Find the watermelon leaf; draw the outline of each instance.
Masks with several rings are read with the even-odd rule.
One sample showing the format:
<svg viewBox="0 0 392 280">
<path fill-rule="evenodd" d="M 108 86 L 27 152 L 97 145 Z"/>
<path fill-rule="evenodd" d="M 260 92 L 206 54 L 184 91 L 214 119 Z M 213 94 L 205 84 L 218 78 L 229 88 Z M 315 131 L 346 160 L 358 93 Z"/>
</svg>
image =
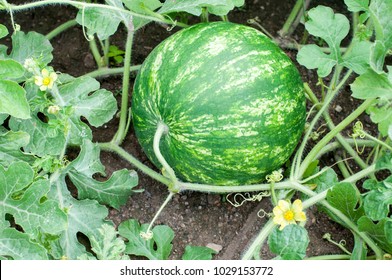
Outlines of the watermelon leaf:
<svg viewBox="0 0 392 280">
<path fill-rule="evenodd" d="M 25 71 L 22 65 L 16 61 L 11 59 L 8 59 L 4 60 L 0 60 L 0 79 L 15 79 L 21 77 L 24 73 Z"/>
<path fill-rule="evenodd" d="M 6 80 L 0 80 L 0 101 L 1 99 L 0 108 L 0 113 L 8 114 L 17 118 L 24 119 L 30 119 L 30 108 L 26 98 L 26 92 L 17 82 Z"/>
<path fill-rule="evenodd" d="M 44 35 L 34 32 L 30 32 L 26 34 L 23 32 L 19 31 L 12 34 L 12 50 L 9 57 L 17 61 L 23 65 L 26 59 L 34 59 L 40 63 L 43 67 L 50 63 L 53 58 L 52 52 L 53 48 L 48 39 Z"/>
<path fill-rule="evenodd" d="M 25 162 L 14 162 L 6 170 L 0 165 L 0 182 L 2 182 L 2 186 L 0 189 L 0 201 L 2 217 L 0 219 L 4 220 L 5 215 L 9 214 L 14 217 L 16 224 L 20 225 L 25 233 L 33 237 L 37 237 L 40 231 L 51 234 L 57 234 L 65 229 L 67 220 L 65 213 L 59 207 L 56 201 L 50 199 L 46 200 L 44 199 L 49 191 L 50 187 L 49 181 L 45 179 L 34 181 L 34 170 Z"/>
<path fill-rule="evenodd" d="M 385 218 L 378 222 L 379 223 L 375 223 L 369 218 L 363 215 L 358 221 L 358 227 L 361 232 L 365 232 L 373 239 L 377 242 L 377 245 L 390 254 L 392 253 L 392 220 L 389 218 Z"/>
<path fill-rule="evenodd" d="M 30 137 L 28 133 L 21 131 L 13 132 L 15 131 L 9 131 L 4 134 L 0 133 L 0 163 L 3 167 L 7 167 L 14 162 L 19 161 L 25 161 L 32 164 L 35 159 L 33 155 L 25 153 L 20 149 L 29 143 Z"/>
<path fill-rule="evenodd" d="M 164 260 L 168 259 L 172 249 L 172 241 L 174 237 L 174 233 L 172 229 L 165 225 L 161 225 L 155 226 L 152 230 L 153 235 L 151 239 L 147 240 L 143 239 L 140 235 L 141 233 L 146 231 L 148 227 L 148 224 L 140 225 L 137 220 L 132 219 L 121 223 L 118 228 L 120 235 L 127 239 L 126 246 L 126 253 L 129 254 L 139 256 L 143 256 L 151 260 Z"/>
<path fill-rule="evenodd" d="M 176 0 L 166 0 L 159 12 L 159 13 L 166 14 L 174 12 L 186 12 L 196 16 L 200 16 L 202 12 L 202 7 L 207 7 L 209 12 L 216 15 L 222 16 L 227 15 L 229 11 L 244 4 L 244 0 L 183 0 L 178 1 Z"/>
<path fill-rule="evenodd" d="M 352 221 L 356 221 L 364 215 L 364 210 L 361 204 L 361 198 L 352 184 L 343 182 L 337 184 L 330 189 L 327 194 L 327 201 L 334 207 L 339 210 L 345 215 Z M 336 221 L 344 225 L 344 222 L 340 221 L 338 218 L 333 215 L 331 215 Z"/>
<path fill-rule="evenodd" d="M 308 11 L 309 20 L 305 22 L 305 27 L 311 35 L 322 38 L 328 45 L 331 51 L 331 54 L 325 54 L 317 45 L 310 45 L 310 46 L 301 48 L 297 56 L 298 62 L 306 67 L 310 69 L 318 68 L 318 74 L 320 77 L 324 77 L 330 74 L 334 65 L 342 62 L 340 48 L 340 43 L 348 34 L 350 27 L 349 21 L 343 14 L 335 14 L 331 8 L 320 5 Z M 319 63 L 317 64 L 311 60 L 315 60 Z M 309 51 L 311 55 L 307 55 Z"/>
<path fill-rule="evenodd" d="M 268 244 L 271 252 L 276 254 L 279 259 L 290 260 L 299 260 L 303 259 L 306 255 L 306 250 L 308 246 L 309 242 L 309 238 L 306 229 L 298 225 L 294 224 L 290 224 L 281 230 L 279 230 L 276 226 L 268 238 Z"/>
<path fill-rule="evenodd" d="M 2 24 L 0 24 L 0 39 L 7 36 L 9 33 L 6 27 L 7 26 L 5 26 Z"/>
<path fill-rule="evenodd" d="M 48 260 L 48 255 L 46 249 L 37 243 L 31 241 L 29 235 L 25 233 L 20 232 L 13 228 L 8 228 L 0 231 L 0 260 L 1 256 L 5 256 L 10 257 L 14 260 Z"/>
<path fill-rule="evenodd" d="M 87 34 L 92 35 L 97 34 L 97 36 L 100 40 L 104 40 L 108 38 L 116 32 L 118 28 L 120 23 L 123 22 L 127 24 L 132 21 L 132 16 L 124 12 L 116 11 L 109 9 L 105 9 L 98 7 L 87 7 L 84 9 L 80 9 L 77 15 L 76 20 L 80 25 L 87 27 Z M 120 9 L 124 9 L 121 0 L 106 0 L 106 4 L 110 6 L 116 7 Z"/>
<path fill-rule="evenodd" d="M 185 251 L 182 257 L 182 260 L 211 260 L 214 253 L 215 254 L 217 253 L 212 249 L 207 247 L 199 246 L 193 246 L 187 245 L 185 249 Z"/>
<path fill-rule="evenodd" d="M 344 0 L 344 1 L 347 6 L 349 11 L 354 12 L 367 11 L 369 7 L 369 0 Z"/>
<path fill-rule="evenodd" d="M 389 216 L 389 208 L 392 203 L 392 176 L 390 176 L 383 181 L 379 182 L 373 179 L 369 179 L 364 182 L 363 187 L 369 190 L 364 196 L 364 208 L 366 215 L 374 221 L 378 221 Z"/>
<path fill-rule="evenodd" d="M 103 183 L 92 178 L 92 175 L 99 173 L 104 175 L 104 167 L 99 160 L 100 150 L 98 146 L 94 144 L 89 140 L 84 140 L 79 156 L 71 163 L 69 167 L 68 176 L 78 189 L 78 195 L 79 199 L 86 199 L 84 198 L 95 199 L 101 203 L 109 205 L 114 208 L 119 209 L 121 205 L 125 204 L 132 192 L 132 190 L 138 183 L 138 178 L 136 172 L 125 169 L 114 172 L 110 178 Z"/>
</svg>

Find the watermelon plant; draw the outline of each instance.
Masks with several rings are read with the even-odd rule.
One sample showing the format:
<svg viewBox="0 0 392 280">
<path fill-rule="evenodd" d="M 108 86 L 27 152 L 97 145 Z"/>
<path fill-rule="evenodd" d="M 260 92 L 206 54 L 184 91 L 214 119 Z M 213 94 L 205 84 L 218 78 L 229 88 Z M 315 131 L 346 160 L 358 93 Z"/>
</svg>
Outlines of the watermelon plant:
<svg viewBox="0 0 392 280">
<path fill-rule="evenodd" d="M 243 0 L 167 1 L 106 0 L 104 4 L 80 1 L 46 0 L 17 5 L 1 0 L 0 11 L 8 11 L 12 29 L 10 50 L 0 44 L 0 259 L 127 259 L 134 256 L 156 259 L 170 258 L 174 233 L 167 225 L 153 225 L 160 213 L 176 194 L 187 191 L 242 195 L 245 201 L 227 201 L 238 207 L 245 202 L 270 198 L 272 212 L 265 215 L 268 219 L 242 255 L 242 259 L 260 259 L 260 249 L 265 243 L 277 259 L 390 259 L 392 252 L 391 183 L 392 157 L 392 79 L 390 59 L 392 45 L 391 0 L 344 0 L 348 10 L 352 15 L 352 20 L 326 6 L 317 6 L 308 10 L 309 1 L 298 0 L 280 32 L 281 38 L 272 37 L 255 19 L 253 27 L 228 22 L 230 11 L 245 4 Z M 100 158 L 101 150 L 116 153 L 142 172 L 168 187 L 168 195 L 150 224 L 142 224 L 136 219 L 124 220 L 117 228 L 107 217 L 109 207 L 120 209 L 131 195 L 137 195 L 138 176 L 134 170 L 120 169 L 104 180 L 105 170 Z M 57 72 L 51 65 L 53 49 L 50 40 L 76 24 L 81 26 L 98 68 L 79 77 Z M 338 244 L 344 253 L 330 256 L 308 256 L 307 249 L 310 241 L 307 226 L 307 213 L 312 205 L 353 233 L 354 246 L 350 249 Z M 71 5 L 78 10 L 77 16 L 45 35 L 34 32 L 24 33 L 14 21 L 13 13 L 54 4 Z M 137 31 L 152 21 L 179 30 L 156 47 L 141 65 L 131 65 L 132 49 Z M 131 123 L 146 154 L 157 168 L 150 168 L 122 147 Z M 348 88 L 358 105 L 336 124 L 330 105 Z M 127 33 L 122 67 L 110 67 L 109 58 L 114 54 L 110 39 L 121 25 Z M 118 130 L 110 142 L 94 143 L 92 127 L 102 127 L 117 114 L 119 118 Z M 119 110 L 113 93 L 100 87 L 99 77 L 122 74 L 122 90 Z M 187 246 L 182 259 L 211 259 L 217 251 L 199 246 Z M 302 21 L 306 33 L 299 44 L 287 40 Z M 317 72 L 318 84 L 301 79 L 298 67 Z M 135 71 L 137 75 L 132 93 L 132 108 L 129 107 L 130 73 Z M 328 166 L 319 161 L 326 153 L 334 154 L 334 162 Z M 283 49 L 295 49 L 297 66 L 285 53 Z M 8 37 L 9 29 L 0 23 L 0 38 Z M 367 115 L 375 129 L 362 125 Z M 81 233 L 92 248 L 88 250 L 80 240 Z M 203 22 L 188 26 L 197 17 Z"/>
</svg>

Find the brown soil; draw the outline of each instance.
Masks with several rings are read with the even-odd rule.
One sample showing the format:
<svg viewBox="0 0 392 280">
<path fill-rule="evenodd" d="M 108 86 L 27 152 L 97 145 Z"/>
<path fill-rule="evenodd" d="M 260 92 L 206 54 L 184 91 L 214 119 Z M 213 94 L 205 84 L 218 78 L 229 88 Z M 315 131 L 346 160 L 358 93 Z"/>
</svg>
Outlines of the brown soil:
<svg viewBox="0 0 392 280">
<path fill-rule="evenodd" d="M 222 251 L 213 258 L 217 259 L 238 259 L 267 220 L 257 215 L 261 208 L 270 213 L 271 209 L 269 200 L 258 202 L 247 202 L 242 207 L 236 208 L 224 200 L 225 196 L 204 193 L 188 192 L 176 196 L 164 210 L 156 224 L 166 224 L 175 231 L 171 259 L 180 259 L 186 245 L 204 246 L 211 242 L 222 246 Z M 58 71 L 76 76 L 92 71 L 96 67 L 92 56 L 89 52 L 88 44 L 83 35 L 81 28 L 77 26 L 66 31 L 53 39 L 54 55 L 53 67 Z M 145 190 L 141 193 L 133 195 L 120 210 L 110 209 L 109 217 L 116 225 L 127 219 L 134 218 L 143 223 L 149 223 L 168 193 L 166 187 L 139 172 L 140 182 L 138 188 Z M 278 0 L 249 0 L 244 8 L 238 9 L 230 14 L 229 19 L 234 22 L 246 24 L 248 19 L 258 17 L 262 26 L 276 37 L 293 5 L 293 1 Z M 308 251 L 308 257 L 324 254 L 338 254 L 342 252 L 335 246 L 321 238 L 328 231 L 336 241 L 345 240 L 349 249 L 353 242 L 351 233 L 332 221 L 324 214 L 313 208 L 307 211 L 308 221 L 306 226 L 311 240 Z M 16 23 L 20 24 L 23 31 L 33 30 L 45 34 L 62 23 L 75 17 L 76 9 L 64 6 L 49 6 L 15 14 L 14 18 Z M 157 44 L 174 32 L 168 32 L 164 26 L 152 23 L 137 32 L 133 50 L 133 64 L 140 64 Z M 124 160 L 114 154 L 103 152 L 101 158 L 108 175 L 117 170 L 124 168 L 134 168 Z M 138 158 L 144 163 L 152 167 L 141 150 L 131 130 L 122 147 Z M 94 141 L 109 141 L 116 131 L 118 119 L 113 120 L 99 129 L 94 129 Z M 100 80 L 102 86 L 116 94 L 121 91 L 121 77 L 108 77 Z M 345 111 L 350 112 L 355 106 L 348 93 L 334 102 L 343 105 Z M 124 31 L 120 30 L 112 39 L 111 43 L 124 50 Z M 343 1 L 315 1 L 316 3 L 331 6 L 337 11 L 344 11 Z M 316 89 L 314 73 L 300 68 L 304 81 L 309 81 L 311 86 Z M 0 22 L 10 26 L 9 15 L 0 12 Z M 263 247 L 263 258 L 271 258 L 268 248 Z M 325 165 L 331 164 L 331 158 L 326 157 L 322 160 Z M 286 51 L 291 57 L 295 58 L 295 51 Z M 15 3 L 26 1 L 8 1 Z M 341 116 L 335 116 L 337 121 Z M 300 39 L 294 35 L 293 39 Z"/>
</svg>

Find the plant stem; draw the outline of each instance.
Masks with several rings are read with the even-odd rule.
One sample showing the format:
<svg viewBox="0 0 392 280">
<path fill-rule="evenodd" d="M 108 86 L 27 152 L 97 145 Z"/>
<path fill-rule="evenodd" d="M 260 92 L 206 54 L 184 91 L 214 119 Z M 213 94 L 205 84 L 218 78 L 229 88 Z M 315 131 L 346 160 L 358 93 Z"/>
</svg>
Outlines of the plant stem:
<svg viewBox="0 0 392 280">
<path fill-rule="evenodd" d="M 391 151 L 392 151 L 392 147 L 390 146 L 386 143 L 371 135 L 364 131 L 365 136 L 378 144 L 386 148 Z"/>
<path fill-rule="evenodd" d="M 102 150 L 116 153 L 118 155 L 126 160 L 138 169 L 150 177 L 168 186 L 170 185 L 171 181 L 157 172 L 148 167 L 142 163 L 123 149 L 117 145 L 111 142 L 107 142 L 109 143 L 98 143 L 98 145 L 101 149 Z"/>
<path fill-rule="evenodd" d="M 312 149 L 303 161 L 300 166 L 297 179 L 303 175 L 306 170 L 308 166 L 315 158 L 321 149 L 334 137 L 341 131 L 345 128 L 360 115 L 373 103 L 374 99 L 368 99 L 362 103 L 359 107 L 348 116 L 331 131 L 318 142 Z M 318 111 L 321 112 L 323 111 Z"/>
<path fill-rule="evenodd" d="M 168 203 L 172 198 L 174 195 L 173 191 L 172 193 L 171 191 L 169 194 L 158 210 L 155 214 L 148 227 L 146 231 L 146 233 L 152 232 L 151 231 L 151 229 L 156 220 L 159 216 L 160 214 Z"/>
<path fill-rule="evenodd" d="M 128 99 L 129 89 L 130 70 L 131 64 L 131 57 L 133 41 L 134 31 L 134 27 L 131 21 L 127 27 L 127 32 L 126 47 L 125 51 L 123 75 L 122 84 L 122 91 L 121 106 L 119 126 L 117 132 L 111 141 L 119 145 L 122 143 L 127 133 L 128 114 L 129 104 L 129 97 Z"/>
<path fill-rule="evenodd" d="M 276 225 L 274 224 L 272 219 L 270 219 L 264 226 L 260 232 L 244 254 L 241 259 L 244 260 L 251 260 L 255 254 L 256 254 L 260 247 L 265 241 L 275 227 Z"/>
<path fill-rule="evenodd" d="M 141 14 L 136 13 L 129 10 L 124 9 L 114 6 L 102 4 L 89 3 L 70 0 L 44 0 L 18 5 L 9 4 L 8 7 L 0 8 L 0 11 L 10 9 L 14 12 L 16 12 L 31 9 L 42 6 L 49 5 L 57 4 L 64 5 L 70 5 L 80 9 L 84 7 L 87 8 L 100 8 L 105 10 L 109 10 L 114 12 L 118 12 L 136 17 L 145 19 L 169 24 L 173 24 L 173 22 L 165 19 L 163 16 L 157 13 L 153 16 Z M 187 27 L 189 26 L 180 22 L 176 22 L 176 25 L 182 27 Z"/>
<path fill-rule="evenodd" d="M 352 255 L 347 255 L 343 254 L 341 255 L 336 254 L 334 255 L 324 255 L 316 256 L 305 258 L 303 259 L 306 260 L 350 260 L 351 256 Z"/>
<path fill-rule="evenodd" d="M 304 5 L 304 0 L 297 0 L 287 19 L 284 24 L 282 28 L 279 32 L 280 36 L 285 37 L 285 36 L 289 36 L 290 30 L 292 30 L 296 27 L 293 26 L 293 23 L 297 17 L 297 15 L 302 11 L 303 3 Z"/>
<path fill-rule="evenodd" d="M 100 53 L 97 45 L 96 42 L 95 35 L 93 38 L 89 39 L 89 45 L 90 49 L 98 67 L 99 68 L 106 66 L 104 63 L 103 59 Z"/>
<path fill-rule="evenodd" d="M 112 75 L 123 75 L 124 73 L 124 67 L 111 68 L 105 67 L 103 67 L 101 68 L 88 73 L 84 74 L 84 76 L 88 76 L 93 78 L 97 78 Z M 136 65 L 134 66 L 130 66 L 129 71 L 132 72 L 137 71 L 140 69 L 141 65 Z"/>
<path fill-rule="evenodd" d="M 55 37 L 66 30 L 76 25 L 77 25 L 77 23 L 75 19 L 72 19 L 62 24 L 56 28 L 54 29 L 46 35 L 46 38 L 49 40 L 53 39 Z"/>
</svg>

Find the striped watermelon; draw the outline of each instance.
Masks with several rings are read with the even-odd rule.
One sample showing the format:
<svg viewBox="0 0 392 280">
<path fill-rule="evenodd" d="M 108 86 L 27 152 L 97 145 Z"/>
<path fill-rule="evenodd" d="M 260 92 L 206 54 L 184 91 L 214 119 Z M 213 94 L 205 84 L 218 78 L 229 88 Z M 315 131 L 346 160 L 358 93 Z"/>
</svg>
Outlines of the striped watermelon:
<svg viewBox="0 0 392 280">
<path fill-rule="evenodd" d="M 219 185 L 241 185 L 262 182 L 268 173 L 278 168 L 289 158 L 296 146 L 303 131 L 305 119 L 305 101 L 303 84 L 296 68 L 286 54 L 261 32 L 246 26 L 224 22 L 197 24 L 174 34 L 155 48 L 142 65 L 135 82 L 132 98 L 132 110 L 135 133 L 146 154 L 155 165 L 160 167 L 153 151 L 153 138 L 159 121 L 168 125 L 169 133 L 162 138 L 160 145 L 161 152 L 178 177 L 182 181 Z"/>
</svg>

